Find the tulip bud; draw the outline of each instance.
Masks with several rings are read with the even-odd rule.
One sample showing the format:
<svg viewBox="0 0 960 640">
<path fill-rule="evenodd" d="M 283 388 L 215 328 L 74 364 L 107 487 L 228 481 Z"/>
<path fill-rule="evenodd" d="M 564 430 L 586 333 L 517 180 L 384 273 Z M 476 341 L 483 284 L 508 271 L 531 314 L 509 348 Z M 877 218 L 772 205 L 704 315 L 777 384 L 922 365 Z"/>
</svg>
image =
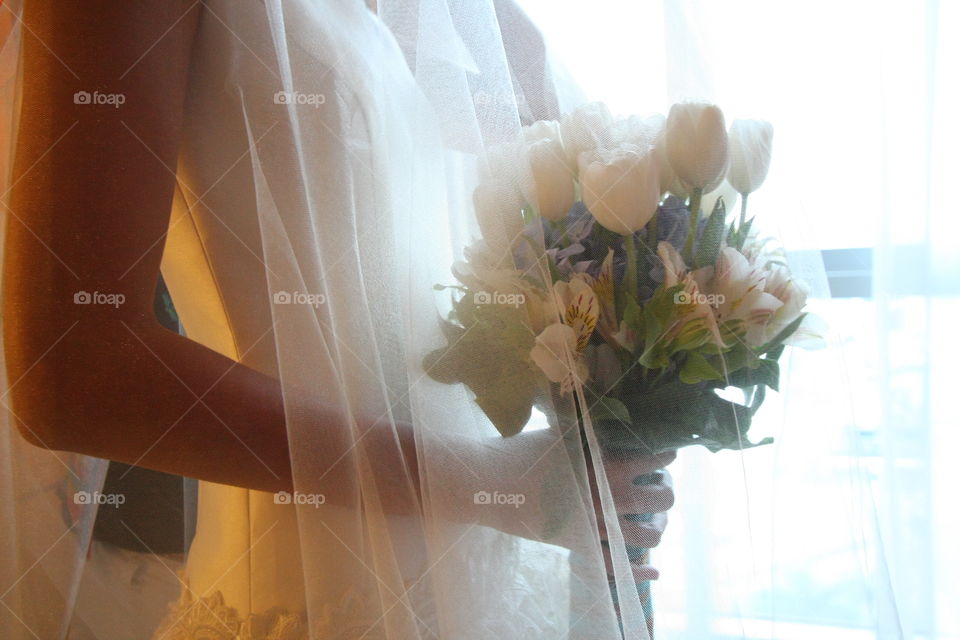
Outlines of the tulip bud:
<svg viewBox="0 0 960 640">
<path fill-rule="evenodd" d="M 644 227 L 655 214 L 660 198 L 659 174 L 655 155 L 649 149 L 644 153 L 629 149 L 619 151 L 607 160 L 599 156 L 588 164 L 584 155 L 581 160 L 581 183 L 584 204 L 601 226 L 622 235 L 629 235 Z"/>
<path fill-rule="evenodd" d="M 722 111 L 716 105 L 701 103 L 680 103 L 672 106 L 667 120 L 665 137 L 667 156 L 670 164 L 677 176 L 681 180 L 691 189 L 697 188 L 707 191 L 719 184 L 723 178 L 728 160 L 728 139 Z"/>
<path fill-rule="evenodd" d="M 497 257 L 498 261 L 508 262 L 512 260 L 511 254 L 513 241 L 522 232 L 523 224 L 521 212 L 523 200 L 519 192 L 509 182 L 492 180 L 478 184 L 473 195 L 476 217 L 483 237 L 488 247 Z"/>
<path fill-rule="evenodd" d="M 526 150 L 526 157 L 529 168 L 529 175 L 521 175 L 521 188 L 528 201 L 535 206 L 538 213 L 547 220 L 556 221 L 565 218 L 575 201 L 574 174 L 568 161 L 568 157 L 562 143 L 559 125 L 553 121 L 540 121 L 525 130 L 525 137 L 528 143 Z"/>
<path fill-rule="evenodd" d="M 599 101 L 582 105 L 564 117 L 561 123 L 562 136 L 571 166 L 577 167 L 580 154 L 608 146 L 610 133 L 606 130 L 613 124 L 613 118 L 607 106 Z"/>
<path fill-rule="evenodd" d="M 729 133 L 730 155 L 730 165 L 727 176 L 728 181 L 740 194 L 750 194 L 761 186 L 767 175 L 770 162 L 773 132 L 773 127 L 769 122 L 761 120 L 743 120 L 733 120 Z"/>
<path fill-rule="evenodd" d="M 611 147 L 630 145 L 645 147 L 655 144 L 662 137 L 665 130 L 665 117 L 660 113 L 644 117 L 633 115 L 615 121 L 606 129 L 605 138 Z"/>
</svg>

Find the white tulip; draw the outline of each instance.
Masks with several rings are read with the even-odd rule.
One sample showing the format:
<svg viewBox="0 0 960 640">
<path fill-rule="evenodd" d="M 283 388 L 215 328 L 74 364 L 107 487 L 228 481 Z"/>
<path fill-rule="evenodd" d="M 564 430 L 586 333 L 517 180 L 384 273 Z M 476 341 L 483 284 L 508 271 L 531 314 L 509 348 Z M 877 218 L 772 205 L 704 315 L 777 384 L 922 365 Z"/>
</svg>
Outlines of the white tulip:
<svg viewBox="0 0 960 640">
<path fill-rule="evenodd" d="M 729 132 L 730 164 L 726 179 L 740 194 L 750 194 L 761 186 L 767 175 L 770 163 L 773 131 L 773 127 L 769 122 L 761 120 L 745 120 L 739 119 L 733 121 Z"/>
<path fill-rule="evenodd" d="M 610 134 L 608 128 L 614 123 L 613 118 L 607 106 L 599 101 L 582 105 L 564 117 L 560 124 L 562 136 L 571 166 L 577 167 L 580 154 L 608 146 Z"/>
<path fill-rule="evenodd" d="M 645 117 L 633 115 L 613 122 L 607 129 L 606 140 L 612 147 L 626 145 L 634 145 L 644 147 L 653 145 L 664 135 L 666 119 L 662 114 L 655 114 Z"/>
<path fill-rule="evenodd" d="M 659 172 L 661 194 L 671 190 L 672 186 L 677 183 L 676 176 L 667 158 L 665 140 L 666 117 L 658 113 L 644 117 L 634 115 L 614 122 L 607 130 L 608 138 L 606 142 L 613 148 L 620 146 L 628 147 L 633 146 L 644 148 L 653 147 L 653 152 L 657 160 Z"/>
<path fill-rule="evenodd" d="M 503 260 L 512 261 L 511 253 L 513 242 L 524 226 L 522 217 L 523 197 L 513 185 L 505 181 L 480 182 L 474 191 L 473 198 L 475 214 L 483 237 L 490 251 L 498 257 L 498 262 Z"/>
<path fill-rule="evenodd" d="M 521 172 L 521 189 L 530 204 L 534 205 L 538 213 L 547 220 L 556 221 L 565 218 L 575 201 L 574 176 L 562 139 L 559 124 L 554 121 L 540 121 L 525 129 L 524 133 L 527 144 L 525 154 L 530 173 Z"/>
<path fill-rule="evenodd" d="M 715 105 L 703 103 L 680 103 L 672 106 L 667 120 L 665 138 L 667 157 L 672 168 L 679 178 L 691 189 L 700 189 L 705 192 L 715 188 L 723 178 L 728 163 L 728 139 L 722 111 Z"/>
<path fill-rule="evenodd" d="M 622 235 L 629 235 L 643 228 L 655 214 L 660 198 L 660 184 L 657 160 L 651 148 L 643 152 L 633 149 L 619 150 L 607 158 L 598 154 L 593 161 L 588 163 L 585 155 L 581 159 L 581 181 L 583 201 L 588 210 L 603 227 Z"/>
<path fill-rule="evenodd" d="M 671 168 L 669 175 L 671 179 L 667 185 L 666 191 L 679 198 L 682 200 L 686 200 L 690 195 L 690 191 L 687 185 L 674 174 Z"/>
</svg>

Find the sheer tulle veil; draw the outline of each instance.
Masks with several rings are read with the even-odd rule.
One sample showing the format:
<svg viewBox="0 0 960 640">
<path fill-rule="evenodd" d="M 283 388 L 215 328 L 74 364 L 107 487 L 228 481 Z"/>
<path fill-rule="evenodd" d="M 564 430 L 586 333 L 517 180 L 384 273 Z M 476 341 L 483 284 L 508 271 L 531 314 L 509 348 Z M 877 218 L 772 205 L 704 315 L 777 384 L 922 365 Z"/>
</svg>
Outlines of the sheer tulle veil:
<svg viewBox="0 0 960 640">
<path fill-rule="evenodd" d="M 17 381 L 7 379 L 5 365 L 0 367 L 0 386 L 4 408 L 0 428 L 0 546 L 4 551 L 0 556 L 0 628 L 8 638 L 61 638 L 66 634 L 96 514 L 96 505 L 86 499 L 102 486 L 107 462 L 76 454 L 45 450 L 27 443 L 11 425 L 8 391 Z M 0 56 L 0 195 L 4 218 L 18 215 L 8 207 L 12 155 L 19 109 L 18 80 L 19 76 L 20 2 L 15 0 L 0 7 L 4 36 Z"/>
<path fill-rule="evenodd" d="M 291 452 L 308 627 L 319 638 L 649 638 L 648 627 L 588 412 L 584 415 L 587 449 L 565 433 L 563 416 L 575 415 L 574 402 L 586 407 L 582 392 L 541 398 L 519 435 L 502 438 L 465 386 L 437 383 L 425 368 L 425 355 L 448 344 L 440 320 L 450 307 L 450 294 L 434 286 L 456 284 L 450 272 L 467 247 L 488 252 L 494 263 L 512 262 L 511 243 L 521 230 L 521 195 L 515 183 L 497 180 L 504 165 L 520 170 L 514 142 L 534 120 L 558 118 L 581 100 L 525 16 L 511 1 L 378 0 L 375 14 L 360 0 L 213 0 L 205 3 L 236 37 L 222 54 L 229 63 L 228 85 L 241 101 L 269 296 L 275 303 L 293 295 L 311 304 L 270 304 Z M 0 549 L 0 627 L 9 638 L 65 638 L 97 506 L 72 496 L 96 493 L 104 479 L 104 461 L 31 447 L 5 423 L 0 431 Z M 17 64 L 21 23 L 15 19 L 0 52 L 0 169 L 6 206 L 17 109 Z M 793 266 L 822 290 L 825 283 L 819 256 L 796 254 Z M 315 421 L 320 403 L 348 417 L 349 427 L 333 434 Z M 606 528 L 619 602 L 613 602 L 599 534 Z M 596 470 L 603 517 L 598 523 L 587 480 L 588 464 Z M 333 146 L 342 156 L 333 168 L 317 150 Z M 537 266 L 525 275 L 545 282 L 551 275 Z M 17 16 L 19 2 L 6 1 L 0 11 Z M 543 249 L 535 237 L 529 248 L 535 258 Z M 415 462 L 416 474 L 397 473 Z M 314 98 L 277 100 L 278 95 Z"/>
<path fill-rule="evenodd" d="M 451 283 L 450 266 L 480 237 L 503 254 L 519 223 L 512 184 L 492 191 L 497 200 L 476 212 L 472 192 L 489 171 L 488 151 L 519 137 L 522 120 L 559 116 L 559 103 L 542 47 L 531 56 L 508 60 L 502 20 L 513 21 L 516 38 L 530 27 L 512 4 L 380 1 L 377 18 L 362 2 L 268 1 L 211 4 L 237 37 L 231 50 L 232 82 L 241 94 L 270 296 L 310 294 L 323 303 L 271 305 L 297 495 L 324 497 L 297 507 L 309 626 L 372 638 L 558 637 L 574 621 L 599 638 L 619 635 L 586 478 L 582 448 L 569 447 L 545 419 L 514 439 L 501 438 L 463 387 L 440 384 L 425 374 L 423 356 L 444 344 L 439 320 L 448 301 L 433 286 Z M 17 551 L 3 555 L 3 627 L 23 636 L 64 637 L 97 506 L 64 499 L 63 491 L 95 493 L 103 479 L 104 461 L 32 448 L 6 427 L 3 431 L 3 546 Z M 633 579 L 607 487 L 601 479 L 617 577 L 626 594 Z M 351 428 L 335 443 L 319 434 L 312 410 L 320 401 L 351 418 Z M 573 550 L 590 559 L 577 578 L 595 599 L 572 613 L 566 556 Z M 5 65 L 3 126 L 6 159 L 15 133 L 16 73 Z M 316 105 L 292 102 L 277 110 L 276 93 L 320 95 L 342 121 L 335 131 L 316 115 Z M 628 637 L 648 637 L 642 606 L 635 594 L 618 603 Z M 413 430 L 418 477 L 384 482 L 385 468 L 405 469 L 402 430 Z M 328 148 L 333 135 L 348 158 L 333 171 L 311 149 Z M 543 508 L 562 503 L 568 515 L 561 531 L 545 532 Z M 475 498 L 479 491 L 524 497 L 521 505 L 491 505 Z M 2 50 L 5 61 L 16 60 L 20 22 L 16 20 Z M 270 88 L 247 72 L 265 67 L 276 80 Z M 392 504 L 423 505 L 398 515 Z M 328 560 L 333 549 L 340 559 L 335 569 Z M 282 135 L 263 136 L 276 126 Z"/>
<path fill-rule="evenodd" d="M 363 614 L 350 621 L 374 637 L 556 637 L 571 624 L 569 576 L 558 578 L 570 549 L 594 560 L 579 578 L 596 597 L 573 616 L 597 638 L 619 634 L 585 476 L 582 450 L 565 446 L 560 432 L 543 428 L 506 440 L 497 434 L 464 387 L 438 384 L 424 372 L 424 354 L 445 344 L 438 320 L 445 301 L 433 285 L 450 283 L 449 266 L 481 235 L 503 256 L 520 223 L 508 184 L 495 193 L 501 200 L 481 211 L 474 210 L 473 188 L 489 173 L 488 152 L 520 136 L 519 80 L 506 55 L 496 7 L 491 3 L 378 2 L 379 21 L 359 3 L 265 3 L 283 92 L 310 92 L 327 72 L 339 75 L 355 95 L 333 97 L 346 102 L 343 115 L 359 121 L 345 130 L 344 148 L 363 150 L 350 161 L 349 190 L 334 204 L 322 160 L 305 153 L 330 133 L 311 124 L 311 110 L 291 104 L 287 111 L 293 139 L 283 145 L 255 145 L 253 159 L 263 240 L 271 293 L 301 291 L 325 294 L 323 306 L 275 305 L 273 310 L 297 491 L 326 496 L 350 487 L 348 505 L 298 511 L 310 617 L 327 603 L 344 598 L 344 583 Z M 332 465 L 316 455 L 316 426 L 303 408 L 319 397 L 357 420 L 343 443 L 343 458 Z M 419 481 L 384 487 L 382 468 L 402 462 L 401 437 L 384 439 L 368 433 L 371 417 L 380 429 L 414 429 Z M 619 603 L 629 637 L 646 637 L 647 629 L 638 596 Z M 546 542 L 544 508 L 564 502 L 568 516 L 564 527 Z M 543 62 L 527 104 L 557 102 Z M 251 144 L 269 123 L 258 118 L 258 99 L 244 94 Z M 633 580 L 622 539 L 614 554 L 618 578 L 626 594 Z M 336 579 L 313 559 L 346 547 Z M 482 492 L 522 496 L 522 505 L 487 505 L 475 496 Z M 423 503 L 417 515 L 391 515 L 388 499 Z M 335 223 L 320 215 L 333 204 L 338 213 Z M 608 491 L 605 502 L 612 524 L 616 519 Z"/>
</svg>

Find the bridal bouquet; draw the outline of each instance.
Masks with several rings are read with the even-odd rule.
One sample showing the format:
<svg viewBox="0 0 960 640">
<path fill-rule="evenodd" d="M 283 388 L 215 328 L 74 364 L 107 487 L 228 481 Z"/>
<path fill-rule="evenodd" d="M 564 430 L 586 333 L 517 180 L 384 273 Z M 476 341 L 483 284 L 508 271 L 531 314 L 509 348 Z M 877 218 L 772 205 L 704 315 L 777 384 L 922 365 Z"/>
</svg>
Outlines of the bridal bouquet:
<svg viewBox="0 0 960 640">
<path fill-rule="evenodd" d="M 768 387 L 778 390 L 780 357 L 787 344 L 814 343 L 819 323 L 804 311 L 807 289 L 791 275 L 782 252 L 760 238 L 746 212 L 747 197 L 763 183 L 769 166 L 772 128 L 768 122 L 735 120 L 728 132 L 721 110 L 712 104 L 676 103 L 667 117 L 614 119 L 603 104 L 586 105 L 559 122 L 542 121 L 525 128 L 523 140 L 504 147 L 474 195 L 483 236 L 454 267 L 452 310 L 442 325 L 449 345 L 428 355 L 424 364 L 429 375 L 444 383 L 465 383 L 502 436 L 520 432 L 536 405 L 549 414 L 556 395 L 572 394 L 579 425 L 587 414 L 604 449 L 651 453 L 700 443 L 711 450 L 747 448 L 772 441 L 750 442 L 746 433 Z M 740 214 L 729 216 L 722 192 L 741 196 Z M 737 400 L 729 399 L 731 386 L 743 390 Z"/>
</svg>

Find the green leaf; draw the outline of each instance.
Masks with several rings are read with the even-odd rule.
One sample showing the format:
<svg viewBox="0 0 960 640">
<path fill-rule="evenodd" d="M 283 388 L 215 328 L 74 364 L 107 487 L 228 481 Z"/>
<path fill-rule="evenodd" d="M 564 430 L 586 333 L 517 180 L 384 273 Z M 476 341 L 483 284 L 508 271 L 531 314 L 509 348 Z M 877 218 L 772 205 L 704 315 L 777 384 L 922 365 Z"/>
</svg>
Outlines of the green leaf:
<svg viewBox="0 0 960 640">
<path fill-rule="evenodd" d="M 738 251 L 742 250 L 745 243 L 749 236 L 752 225 L 755 218 L 749 218 L 744 224 L 744 225 L 737 230 L 737 234 L 735 247 Z"/>
<path fill-rule="evenodd" d="M 719 253 L 724 235 L 726 214 L 725 206 L 722 197 L 720 197 L 705 225 L 703 233 L 698 242 L 694 265 L 699 268 L 715 264 Z"/>
<path fill-rule="evenodd" d="M 620 398 L 628 408 L 634 422 L 630 425 L 609 421 L 597 425 L 597 436 L 605 449 L 623 454 L 640 453 L 656 453 L 691 445 L 702 445 L 714 452 L 723 449 L 743 449 L 770 443 L 769 438 L 755 444 L 748 439 L 747 433 L 751 423 L 751 408 L 723 399 L 715 393 L 716 382 L 689 384 L 676 380 L 653 389 L 638 389 Z"/>
<path fill-rule="evenodd" d="M 533 403 L 540 392 L 543 379 L 530 362 L 529 353 L 534 343 L 534 337 L 525 323 L 525 310 L 511 306 L 491 304 L 474 305 L 473 296 L 469 294 L 456 303 L 457 316 L 464 326 L 448 323 L 442 326 L 449 345 L 429 353 L 422 361 L 426 374 L 444 384 L 465 383 L 475 395 L 475 400 L 503 436 L 518 434 L 529 419 Z"/>
<path fill-rule="evenodd" d="M 531 206 L 524 206 L 521 210 L 521 214 L 524 225 L 528 225 L 536 220 L 538 216 Z"/>
<path fill-rule="evenodd" d="M 705 357 L 697 351 L 693 351 L 688 354 L 683 366 L 680 371 L 680 380 L 688 384 L 695 384 L 707 380 L 715 380 L 723 378 L 723 374 L 715 369 Z"/>
<path fill-rule="evenodd" d="M 644 313 L 643 309 L 636 301 L 632 295 L 626 294 L 624 298 L 623 320 L 627 325 L 630 328 L 639 335 L 642 335 L 643 327 L 643 317 Z"/>
<path fill-rule="evenodd" d="M 766 392 L 766 386 L 760 385 L 756 389 L 750 405 L 750 410 L 751 416 L 755 415 L 764 401 Z"/>
<path fill-rule="evenodd" d="M 746 366 L 750 366 L 758 360 L 759 356 L 743 343 L 739 341 L 736 341 L 730 351 L 713 355 L 709 359 L 712 366 L 722 373 L 728 375 Z"/>
<path fill-rule="evenodd" d="M 749 366 L 741 369 L 729 375 L 727 379 L 727 385 L 742 388 L 747 388 L 757 385 L 765 385 L 776 391 L 778 390 L 779 380 L 779 364 L 774 360 L 764 358 L 758 360 L 755 366 Z"/>
<path fill-rule="evenodd" d="M 752 414 L 749 407 L 723 399 L 714 394 L 709 401 L 712 406 L 712 419 L 696 443 L 701 444 L 713 452 L 723 449 L 730 449 L 741 450 L 772 443 L 773 438 L 766 438 L 755 444 L 748 439 L 747 434 L 752 422 Z"/>
<path fill-rule="evenodd" d="M 638 362 L 649 369 L 658 369 L 670 365 L 670 350 L 671 345 L 662 339 L 664 333 L 675 321 L 679 312 L 679 308 L 674 299 L 675 294 L 683 290 L 683 285 L 679 284 L 668 288 L 659 288 L 643 308 L 643 332 L 638 334 L 643 340 L 643 350 Z"/>
<path fill-rule="evenodd" d="M 603 421 L 617 421 L 629 424 L 631 423 L 631 418 L 628 408 L 619 400 L 609 396 L 605 396 L 597 399 L 589 408 L 589 412 L 592 422 L 597 423 Z"/>
<path fill-rule="evenodd" d="M 770 341 L 755 350 L 758 354 L 762 354 L 775 351 L 778 348 L 791 336 L 795 333 L 804 320 L 806 313 L 802 313 L 783 329 Z"/>
</svg>

